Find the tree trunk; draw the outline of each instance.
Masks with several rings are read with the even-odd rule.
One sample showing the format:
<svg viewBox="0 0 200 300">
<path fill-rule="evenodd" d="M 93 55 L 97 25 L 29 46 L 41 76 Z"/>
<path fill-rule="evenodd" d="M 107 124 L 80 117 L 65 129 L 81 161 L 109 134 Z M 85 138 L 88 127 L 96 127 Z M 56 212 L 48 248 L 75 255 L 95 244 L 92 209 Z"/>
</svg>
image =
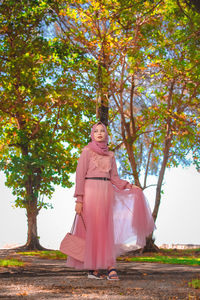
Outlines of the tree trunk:
<svg viewBox="0 0 200 300">
<path fill-rule="evenodd" d="M 25 182 L 26 195 L 24 196 L 24 200 L 26 211 L 28 227 L 27 237 L 27 241 L 25 245 L 19 248 L 26 250 L 43 250 L 46 248 L 44 248 L 40 245 L 38 236 L 37 231 L 37 216 L 39 211 L 37 205 L 37 197 L 35 196 L 36 190 L 37 192 L 40 188 L 41 178 L 41 168 L 33 169 L 32 165 L 30 163 L 26 163 L 28 164 L 25 164 L 24 168 L 29 175 L 28 174 L 27 179 Z M 29 157 L 29 144 L 28 146 L 26 139 L 24 142 L 23 137 L 20 143 L 22 155 L 25 158 Z M 26 127 L 26 123 L 24 119 L 19 115 L 17 115 L 18 124 L 20 129 L 22 130 Z"/>
<path fill-rule="evenodd" d="M 163 155 L 163 159 L 161 167 L 158 178 L 157 186 L 156 191 L 156 195 L 154 209 L 152 214 L 154 221 L 155 222 L 157 218 L 161 197 L 161 189 L 167 164 L 169 158 L 169 154 L 172 140 L 171 125 L 172 121 L 170 117 L 168 115 L 167 122 L 166 126 L 167 130 L 164 144 Z M 169 94 L 168 97 L 167 102 L 168 112 L 170 112 L 172 103 L 172 99 L 173 91 L 175 83 L 175 79 L 173 79 L 170 84 Z M 144 249 L 143 248 L 143 252 L 148 251 L 153 251 L 154 246 L 157 247 L 154 243 L 154 241 L 152 237 L 152 235 L 150 235 L 146 240 L 146 245 Z M 156 247 L 155 250 L 156 252 Z"/>
<path fill-rule="evenodd" d="M 164 175 L 166 167 L 168 160 L 170 147 L 171 143 L 171 139 L 168 139 L 166 142 L 165 148 L 164 151 L 164 156 L 161 168 L 159 174 L 157 186 L 156 191 L 156 195 L 155 204 L 153 212 L 152 216 L 153 214 L 154 221 L 156 221 L 159 208 L 160 204 L 161 194 L 161 189 L 164 177 Z"/>
<path fill-rule="evenodd" d="M 108 126 L 109 103 L 110 94 L 109 89 L 109 78 L 108 71 L 109 67 L 108 66 L 109 58 L 105 53 L 104 49 L 105 45 L 102 45 L 102 53 L 100 61 L 99 61 L 97 78 L 98 90 L 98 95 L 97 99 L 101 101 L 97 105 L 101 104 L 100 105 L 97 109 L 97 119 L 99 116 L 100 121 L 105 125 Z"/>
<path fill-rule="evenodd" d="M 108 122 L 109 104 L 109 98 L 110 96 L 108 91 L 108 87 L 104 86 L 104 88 L 101 83 L 99 83 L 100 95 L 100 107 L 97 108 L 97 119 L 99 116 L 100 121 L 106 126 L 108 126 Z"/>
<path fill-rule="evenodd" d="M 156 221 L 159 208 L 160 204 L 161 194 L 161 189 L 164 177 L 164 175 L 167 164 L 169 157 L 169 155 L 171 144 L 172 139 L 171 126 L 172 121 L 170 115 L 169 117 L 168 115 L 166 127 L 167 125 L 167 131 L 165 139 L 164 147 L 163 152 L 163 159 L 161 167 L 159 174 L 157 186 L 156 191 L 156 196 L 154 209 L 152 214 L 154 219 L 154 221 Z M 175 83 L 175 79 L 174 78 L 170 84 L 169 95 L 168 94 L 167 104 L 168 112 L 170 112 L 172 103 L 172 99 L 173 91 Z"/>
<path fill-rule="evenodd" d="M 131 165 L 132 170 L 134 179 L 136 185 L 141 188 L 141 184 L 140 183 L 138 174 L 137 169 L 137 167 L 134 155 L 132 148 L 132 144 L 128 143 L 125 141 L 124 143 L 126 148 L 129 159 L 129 161 Z"/>
<path fill-rule="evenodd" d="M 25 245 L 18 247 L 15 248 L 16 251 L 36 250 L 53 250 L 51 249 L 47 249 L 40 245 L 37 230 L 37 217 L 38 213 L 37 204 L 37 199 L 36 199 L 30 203 L 27 204 L 26 209 L 27 223 L 28 227 L 27 234 L 27 241 Z"/>
<path fill-rule="evenodd" d="M 160 204 L 161 196 L 161 189 L 164 177 L 164 175 L 169 156 L 169 152 L 172 138 L 167 136 L 165 141 L 164 154 L 164 155 L 161 167 L 159 174 L 157 186 L 156 191 L 156 195 L 154 209 L 152 215 L 155 223 L 157 217 Z M 142 251 L 143 252 L 158 252 L 159 248 L 154 244 L 153 234 L 151 234 L 146 240 L 146 244 Z"/>
<path fill-rule="evenodd" d="M 146 238 L 146 244 L 144 248 L 143 248 L 141 252 L 143 253 L 148 252 L 158 252 L 159 250 L 158 246 L 156 246 L 154 242 L 156 241 L 153 239 L 152 233 L 150 236 Z"/>
<path fill-rule="evenodd" d="M 27 241 L 25 245 L 25 248 L 29 250 L 41 250 L 45 249 L 40 245 L 37 230 L 37 217 L 38 213 L 37 206 L 37 199 L 34 199 L 34 201 L 31 201 L 27 206 L 27 220 L 28 228 L 27 237 Z"/>
<path fill-rule="evenodd" d="M 105 125 L 108 126 L 108 106 L 105 105 L 103 101 L 101 102 L 101 106 L 99 110 L 100 121 Z"/>
</svg>

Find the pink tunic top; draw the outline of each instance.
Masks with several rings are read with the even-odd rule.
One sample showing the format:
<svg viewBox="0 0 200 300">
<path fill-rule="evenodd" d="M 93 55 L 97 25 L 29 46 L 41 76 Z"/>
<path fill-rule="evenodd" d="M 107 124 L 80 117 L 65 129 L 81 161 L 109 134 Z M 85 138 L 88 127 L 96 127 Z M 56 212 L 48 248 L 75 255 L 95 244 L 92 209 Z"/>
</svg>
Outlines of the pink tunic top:
<svg viewBox="0 0 200 300">
<path fill-rule="evenodd" d="M 131 188 L 131 184 L 127 181 L 119 178 L 117 167 L 114 155 L 114 153 L 110 151 L 108 156 L 99 155 L 91 150 L 86 146 L 83 150 L 80 156 L 77 167 L 76 172 L 76 185 L 75 190 L 74 197 L 77 197 L 78 202 L 82 202 L 82 198 L 84 194 L 85 177 L 103 177 L 110 178 L 112 184 L 120 190 L 127 188 Z"/>
</svg>

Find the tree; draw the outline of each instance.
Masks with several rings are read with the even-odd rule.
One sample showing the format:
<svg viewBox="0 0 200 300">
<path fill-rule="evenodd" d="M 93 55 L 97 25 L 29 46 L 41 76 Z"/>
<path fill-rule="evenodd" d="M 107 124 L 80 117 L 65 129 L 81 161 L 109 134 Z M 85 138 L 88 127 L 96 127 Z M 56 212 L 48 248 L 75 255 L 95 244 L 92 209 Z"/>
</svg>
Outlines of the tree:
<svg viewBox="0 0 200 300">
<path fill-rule="evenodd" d="M 1 61 L 0 76 L 0 120 L 1 124 L 0 133 L 0 145 L 1 149 L 0 158 L 0 166 L 6 175 L 6 185 L 11 188 L 16 198 L 15 205 L 26 209 L 28 228 L 27 242 L 24 248 L 31 249 L 43 249 L 38 240 L 37 225 L 37 215 L 42 207 L 46 208 L 51 205 L 44 198 L 51 198 L 55 185 L 60 184 L 64 187 L 71 187 L 70 174 L 75 171 L 77 150 L 86 141 L 88 134 L 88 118 L 94 114 L 93 101 L 88 101 L 90 96 L 87 90 L 73 81 L 73 74 L 64 72 L 57 52 L 59 48 L 56 39 L 45 38 L 45 30 L 51 27 L 53 17 L 49 15 L 48 1 L 33 1 L 23 0 L 19 1 L 3 0 L 0 7 L 1 22 L 0 35 L 0 57 Z M 65 49 L 66 60 L 72 61 L 71 49 Z M 79 53 L 76 57 L 78 60 Z"/>
<path fill-rule="evenodd" d="M 73 1 L 69 2 L 59 0 L 54 8 L 57 14 L 62 39 L 69 41 L 87 54 L 96 72 L 96 80 L 88 82 L 95 85 L 98 100 L 100 94 L 101 104 L 104 95 L 109 103 L 110 124 L 113 135 L 113 146 L 119 153 L 118 157 L 122 164 L 123 174 L 134 178 L 135 184 L 143 188 L 147 188 L 147 179 L 149 174 L 158 175 L 157 190 L 153 215 L 156 222 L 161 197 L 163 180 L 166 167 L 170 167 L 181 163 L 185 165 L 192 162 L 186 155 L 189 151 L 193 154 L 193 162 L 198 166 L 199 156 L 199 142 L 198 117 L 199 102 L 198 98 L 199 92 L 199 80 L 198 75 L 199 69 L 196 37 L 199 31 L 198 14 L 191 11 L 183 2 L 159 1 L 155 2 L 149 1 L 111 1 Z M 85 73 L 90 72 L 90 64 L 85 68 Z M 141 174 L 144 174 L 144 184 L 141 183 Z M 184 11 L 181 10 L 179 4 L 184 7 Z"/>
<path fill-rule="evenodd" d="M 128 155 L 128 159 L 123 155 L 124 149 L 120 151 L 123 173 L 133 175 L 135 182 L 143 188 L 147 188 L 147 180 L 148 174 L 158 175 L 158 179 L 156 185 L 156 194 L 153 215 L 155 222 L 157 218 L 160 202 L 165 169 L 172 166 L 186 165 L 194 162 L 199 170 L 200 139 L 199 138 L 199 121 L 198 112 L 200 107 L 199 100 L 199 80 L 198 47 L 196 41 L 196 36 L 198 32 L 198 16 L 193 14 L 189 11 L 186 13 L 190 14 L 190 20 L 186 18 L 176 5 L 168 7 L 166 2 L 159 25 L 153 32 L 153 38 L 148 39 L 148 48 L 142 50 L 144 57 L 142 64 L 138 65 L 135 57 L 130 55 L 128 59 L 124 59 L 121 68 L 124 72 L 118 78 L 112 86 L 112 93 L 114 102 L 113 109 L 113 115 L 120 115 L 118 141 L 120 145 L 124 145 L 125 150 Z M 144 182 L 142 186 L 140 179 L 142 172 L 144 175 Z M 152 243 L 152 237 L 149 238 L 150 243 L 147 245 L 148 251 Z M 122 84 L 126 81 L 126 87 Z M 113 127 L 116 129 L 116 121 Z M 190 156 L 194 156 L 192 160 Z"/>
</svg>

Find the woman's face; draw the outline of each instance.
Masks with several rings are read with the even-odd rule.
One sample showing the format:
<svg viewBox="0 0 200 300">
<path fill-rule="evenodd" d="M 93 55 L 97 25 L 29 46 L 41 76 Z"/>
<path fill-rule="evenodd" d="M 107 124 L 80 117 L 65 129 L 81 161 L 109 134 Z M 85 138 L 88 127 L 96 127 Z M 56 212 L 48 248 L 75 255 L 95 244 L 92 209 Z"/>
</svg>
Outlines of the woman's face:
<svg viewBox="0 0 200 300">
<path fill-rule="evenodd" d="M 97 125 L 94 131 L 94 137 L 95 141 L 100 142 L 104 141 L 106 137 L 106 133 L 104 127 L 100 124 L 98 125 Z"/>
</svg>

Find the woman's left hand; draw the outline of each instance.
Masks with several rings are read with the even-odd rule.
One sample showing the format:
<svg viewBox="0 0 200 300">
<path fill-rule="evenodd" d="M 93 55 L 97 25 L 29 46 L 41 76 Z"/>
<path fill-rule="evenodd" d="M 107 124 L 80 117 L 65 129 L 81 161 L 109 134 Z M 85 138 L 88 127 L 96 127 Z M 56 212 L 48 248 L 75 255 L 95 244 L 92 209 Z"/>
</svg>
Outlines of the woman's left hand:
<svg viewBox="0 0 200 300">
<path fill-rule="evenodd" d="M 131 188 L 136 188 L 140 190 L 143 190 L 141 188 L 133 184 L 132 183 L 130 188 L 133 189 Z"/>
</svg>

